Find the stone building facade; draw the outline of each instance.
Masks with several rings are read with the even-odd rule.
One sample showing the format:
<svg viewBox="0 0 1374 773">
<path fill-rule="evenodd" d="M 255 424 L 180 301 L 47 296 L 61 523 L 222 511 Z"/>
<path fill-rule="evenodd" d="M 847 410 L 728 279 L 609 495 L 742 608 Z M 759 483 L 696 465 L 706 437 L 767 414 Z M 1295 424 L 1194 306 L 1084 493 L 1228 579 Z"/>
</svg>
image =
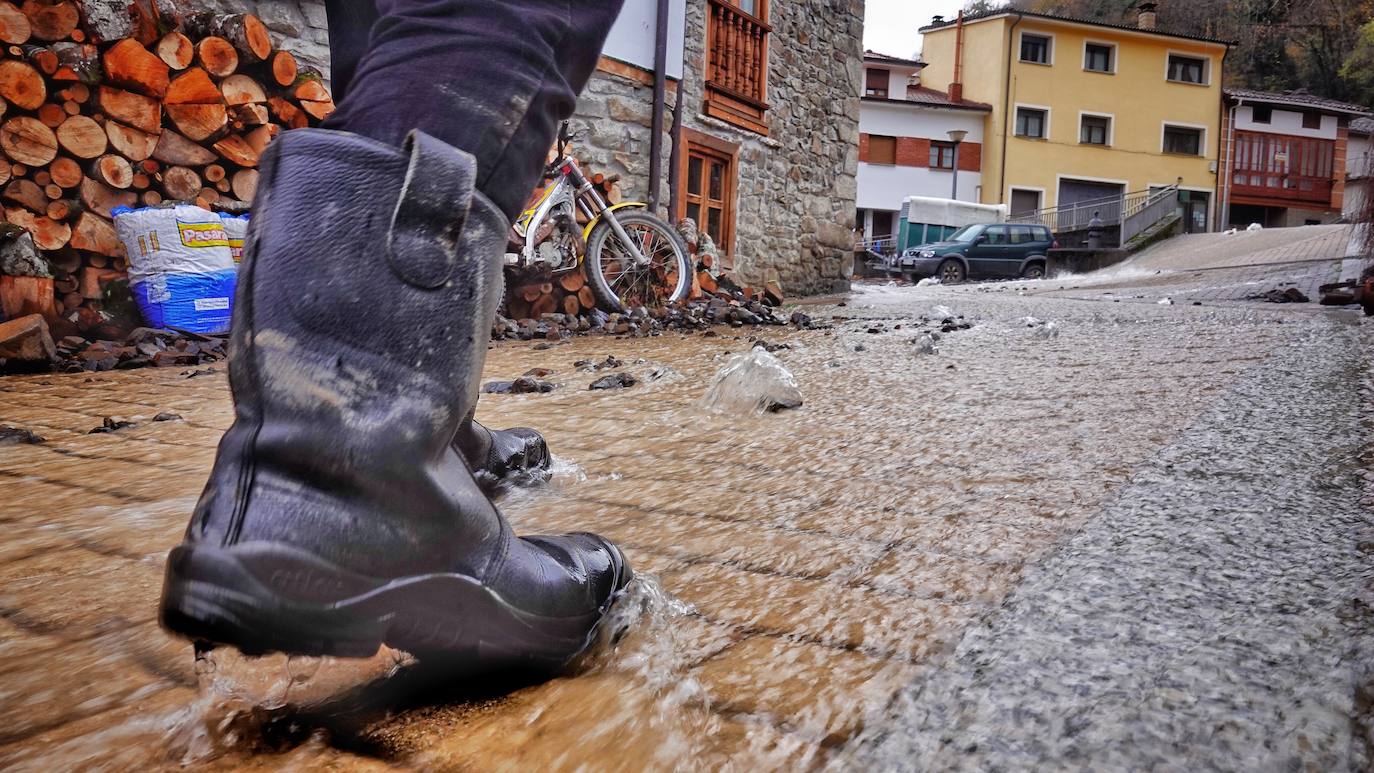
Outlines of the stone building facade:
<svg viewBox="0 0 1374 773">
<path fill-rule="evenodd" d="M 851 274 L 862 68 L 863 0 L 670 0 L 675 15 L 670 50 L 682 56 L 681 65 L 670 64 L 658 214 L 676 219 L 694 213 L 706 228 L 714 210 L 720 251 L 733 259 L 735 275 L 751 285 L 777 280 L 789 295 L 845 289 Z M 579 101 L 573 127 L 583 133 L 574 150 L 590 171 L 620 175 L 625 198 L 647 199 L 653 94 L 652 62 L 642 55 L 617 57 L 619 40 L 639 52 L 652 51 L 654 0 L 626 0 L 626 8 L 598 69 Z M 256 12 L 281 45 L 328 76 L 327 28 L 323 3 L 312 0 L 196 0 L 213 8 Z M 679 212 L 670 212 L 671 111 L 679 93 L 682 97 L 683 148 L 679 184 Z M 688 196 L 692 165 L 700 164 L 700 189 Z M 712 188 L 713 171 L 720 179 L 719 191 Z"/>
<path fill-rule="evenodd" d="M 705 191 L 709 199 L 711 172 L 726 161 L 721 177 L 730 190 L 722 191 L 724 238 L 716 238 L 720 250 L 733 258 L 736 274 L 749 284 L 777 280 L 789 294 L 826 292 L 845 288 L 852 273 L 864 6 L 862 0 L 791 0 L 784 2 L 737 3 L 726 0 L 685 0 L 682 79 L 669 82 L 665 127 L 670 126 L 673 103 L 682 94 L 683 150 L 678 185 L 679 212 L 668 213 L 671 138 L 664 138 L 659 214 L 695 215 L 706 230 L 708 217 L 686 189 L 692 182 L 693 155 L 700 149 Z M 580 100 L 574 122 L 585 135 L 576 148 L 577 156 L 598 172 L 621 175 L 626 196 L 641 199 L 647 195 L 653 90 L 651 71 L 614 59 L 615 49 L 611 46 Z M 711 26 L 741 4 L 767 16 L 767 56 L 762 62 L 762 116 L 756 119 L 713 106 L 712 81 L 722 77 L 712 61 L 731 54 L 713 47 Z"/>
</svg>

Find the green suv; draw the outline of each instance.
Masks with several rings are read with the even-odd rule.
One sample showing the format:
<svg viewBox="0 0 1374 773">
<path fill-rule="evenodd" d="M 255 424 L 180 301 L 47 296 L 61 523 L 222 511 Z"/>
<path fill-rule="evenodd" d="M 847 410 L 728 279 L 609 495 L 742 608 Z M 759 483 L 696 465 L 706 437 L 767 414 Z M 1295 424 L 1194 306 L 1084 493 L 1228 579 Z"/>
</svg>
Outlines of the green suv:
<svg viewBox="0 0 1374 773">
<path fill-rule="evenodd" d="M 913 279 L 934 276 L 944 283 L 955 283 L 970 279 L 1044 278 L 1046 271 L 1048 250 L 1058 246 L 1047 225 L 994 223 L 965 226 L 943 241 L 909 248 L 900 255 L 888 258 L 885 267 L 890 274 L 901 274 Z"/>
</svg>

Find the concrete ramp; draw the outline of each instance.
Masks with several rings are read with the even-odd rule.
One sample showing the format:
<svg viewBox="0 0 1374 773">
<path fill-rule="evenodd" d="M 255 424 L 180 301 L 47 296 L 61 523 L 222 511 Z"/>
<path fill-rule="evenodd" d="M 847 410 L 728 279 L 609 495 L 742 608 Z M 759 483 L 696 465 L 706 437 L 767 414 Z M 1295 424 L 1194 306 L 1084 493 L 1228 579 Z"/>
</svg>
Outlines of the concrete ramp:
<svg viewBox="0 0 1374 773">
<path fill-rule="evenodd" d="M 1355 226 L 1345 224 L 1175 236 L 1152 246 L 1125 261 L 1095 272 L 1011 285 L 1022 292 L 1067 297 L 1126 301 L 1207 303 L 1262 300 L 1269 291 L 1297 289 L 1314 303 L 1302 307 L 1316 310 L 1320 285 L 1356 278 L 1369 259 L 1361 257 Z"/>
<path fill-rule="evenodd" d="M 1355 254 L 1354 227 L 1348 224 L 1308 226 L 1222 233 L 1193 234 L 1174 237 L 1153 245 L 1127 261 L 1126 265 L 1149 270 L 1175 271 L 1269 265 L 1292 262 L 1338 259 Z"/>
</svg>

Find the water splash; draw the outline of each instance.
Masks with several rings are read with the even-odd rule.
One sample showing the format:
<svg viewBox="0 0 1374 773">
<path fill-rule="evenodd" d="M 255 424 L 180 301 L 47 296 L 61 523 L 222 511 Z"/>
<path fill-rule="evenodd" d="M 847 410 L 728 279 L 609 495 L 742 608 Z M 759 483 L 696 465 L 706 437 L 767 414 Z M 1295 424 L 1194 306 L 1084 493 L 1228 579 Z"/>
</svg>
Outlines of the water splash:
<svg viewBox="0 0 1374 773">
<path fill-rule="evenodd" d="M 755 348 L 747 353 L 733 356 L 713 379 L 701 401 L 702 405 L 711 410 L 732 413 L 760 413 L 798 407 L 802 404 L 802 396 L 796 380 L 779 359 L 762 348 Z"/>
</svg>

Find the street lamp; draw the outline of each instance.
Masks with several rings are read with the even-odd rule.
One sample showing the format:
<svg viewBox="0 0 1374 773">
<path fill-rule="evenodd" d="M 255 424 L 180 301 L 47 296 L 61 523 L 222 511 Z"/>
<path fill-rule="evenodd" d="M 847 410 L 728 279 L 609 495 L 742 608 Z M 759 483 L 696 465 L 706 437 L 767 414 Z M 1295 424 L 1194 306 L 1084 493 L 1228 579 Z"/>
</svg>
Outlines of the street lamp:
<svg viewBox="0 0 1374 773">
<path fill-rule="evenodd" d="M 958 184 L 958 170 L 959 148 L 960 143 L 964 140 L 967 134 L 966 130 L 955 129 L 947 131 L 947 135 L 954 146 L 953 154 L 952 185 L 952 199 L 957 200 Z"/>
</svg>

